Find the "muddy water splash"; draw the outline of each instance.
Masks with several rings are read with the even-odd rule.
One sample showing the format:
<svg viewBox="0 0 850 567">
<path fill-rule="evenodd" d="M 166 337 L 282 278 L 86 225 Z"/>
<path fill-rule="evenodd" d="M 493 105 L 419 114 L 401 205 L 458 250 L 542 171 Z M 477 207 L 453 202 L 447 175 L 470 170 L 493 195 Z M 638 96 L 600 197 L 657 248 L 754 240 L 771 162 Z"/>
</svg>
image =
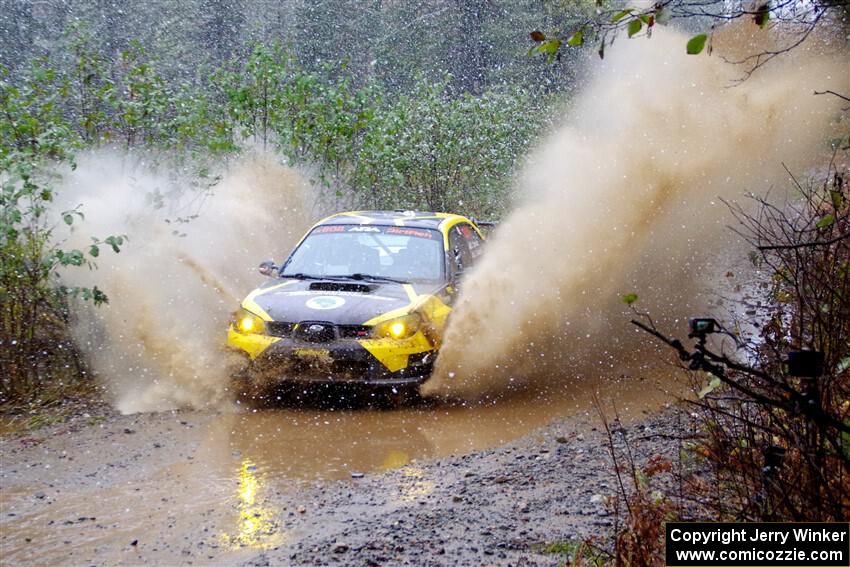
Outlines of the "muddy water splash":
<svg viewBox="0 0 850 567">
<path fill-rule="evenodd" d="M 565 119 L 565 125 L 543 144 L 521 177 L 521 197 L 518 206 L 497 231 L 481 264 L 469 275 L 449 327 L 434 378 L 423 387 L 424 393 L 476 397 L 519 385 L 557 385 L 571 377 L 599 377 L 639 371 L 643 361 L 659 358 L 637 347 L 650 341 L 630 328 L 622 294 L 638 292 L 641 306 L 657 316 L 687 317 L 707 308 L 701 284 L 725 269 L 718 253 L 732 246 L 726 209 L 718 197 L 737 199 L 748 191 L 761 192 L 786 185 L 782 164 L 800 172 L 828 152 L 826 142 L 840 106 L 834 98 L 812 96 L 812 90 L 847 90 L 846 53 L 825 55 L 815 42 L 772 62 L 742 84 L 730 89 L 742 68 L 723 62 L 722 55 L 733 59 L 762 46 L 751 24 L 714 37 L 714 55 L 686 56 L 686 37 L 669 30 L 656 30 L 651 40 L 622 40 L 595 67 L 594 76 Z M 659 320 L 659 325 L 674 327 L 674 320 Z"/>
<path fill-rule="evenodd" d="M 126 234 L 130 240 L 118 256 L 102 250 L 99 269 L 88 274 L 71 274 L 73 284 L 96 285 L 110 297 L 110 305 L 86 311 L 76 333 L 99 375 L 106 380 L 121 412 L 160 410 L 175 407 L 202 407 L 226 403 L 228 356 L 222 348 L 227 321 L 243 295 L 257 283 L 256 265 L 264 259 L 280 257 L 304 231 L 311 216 L 307 209 L 309 191 L 299 175 L 264 156 L 247 157 L 230 167 L 210 193 L 175 189 L 175 179 L 129 167 L 125 160 L 114 154 L 100 152 L 83 157 L 76 171 L 65 178 L 71 207 L 81 203 L 86 221 L 75 230 L 75 246 L 87 246 L 88 235 Z"/>
</svg>

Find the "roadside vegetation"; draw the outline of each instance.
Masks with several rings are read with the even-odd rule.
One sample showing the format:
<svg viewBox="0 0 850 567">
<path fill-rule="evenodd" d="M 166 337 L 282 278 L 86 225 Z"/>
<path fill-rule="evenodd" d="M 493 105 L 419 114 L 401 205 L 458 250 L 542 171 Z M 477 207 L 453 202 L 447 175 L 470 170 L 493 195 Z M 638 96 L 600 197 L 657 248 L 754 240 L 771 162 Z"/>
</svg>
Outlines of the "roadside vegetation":
<svg viewBox="0 0 850 567">
<path fill-rule="evenodd" d="M 569 564 L 664 565 L 664 521 L 774 521 L 842 522 L 850 515 L 850 343 L 847 339 L 850 316 L 850 200 L 847 166 L 850 148 L 844 140 L 826 174 L 800 182 L 792 174 L 793 192 L 788 202 L 778 203 L 767 197 L 752 196 L 754 208 L 730 205 L 739 232 L 752 248 L 751 261 L 762 274 L 742 296 L 736 311 L 747 314 L 742 320 L 720 323 L 708 335 L 692 330 L 687 340 L 677 340 L 656 328 L 650 315 L 637 309 L 638 294 L 627 294 L 623 300 L 634 308 L 637 325 L 672 348 L 688 377 L 693 394 L 682 401 L 678 456 L 655 455 L 642 462 L 635 458 L 633 446 L 638 442 L 622 428 L 609 424 L 602 404 L 596 404 L 608 437 L 617 490 L 607 501 L 616 519 L 612 539 L 597 538 L 583 542 L 583 547 L 595 553 L 569 554 Z M 742 334 L 740 324 L 756 324 L 754 332 Z"/>
<path fill-rule="evenodd" d="M 0 403 L 39 399 L 48 389 L 87 380 L 85 365 L 67 332 L 75 301 L 109 302 L 98 287 L 69 289 L 60 285 L 58 275 L 64 269 L 93 269 L 124 249 L 129 235 L 93 235 L 90 246 L 68 250 L 63 244 L 70 226 L 87 214 L 83 207 L 56 211 L 62 172 L 75 167 L 75 156 L 103 147 L 135 163 L 167 171 L 197 192 L 214 187 L 224 167 L 241 153 L 259 148 L 306 173 L 327 208 L 412 208 L 456 211 L 475 216 L 498 216 L 509 204 L 507 194 L 513 171 L 550 119 L 552 107 L 562 101 L 572 71 L 556 72 L 540 62 L 522 56 L 524 31 L 487 27 L 495 18 L 518 18 L 529 25 L 543 14 L 521 4 L 504 14 L 468 11 L 463 5 L 440 13 L 419 12 L 415 4 L 364 14 L 388 22 L 388 30 L 424 26 L 422 31 L 451 30 L 459 16 L 473 23 L 478 35 L 458 37 L 454 45 L 443 45 L 438 35 L 407 49 L 391 40 L 365 61 L 362 53 L 377 49 L 366 25 L 348 30 L 342 5 L 327 10 L 306 6 L 276 30 L 261 29 L 234 15 L 278 9 L 263 5 L 161 5 L 164 14 L 177 12 L 188 21 L 165 21 L 177 35 L 169 40 L 151 32 L 150 18 L 159 17 L 140 5 L 125 11 L 112 7 L 68 17 L 59 2 L 27 6 L 12 1 L 0 23 L 7 27 L 0 65 L 0 256 Z M 331 45 L 315 26 L 338 32 L 347 28 L 352 43 Z M 202 20 L 206 34 L 199 36 L 184 27 L 192 20 Z M 520 80 L 542 72 L 550 78 L 543 82 Z M 452 49 L 471 50 L 468 58 L 450 57 Z M 161 206 L 162 193 L 148 195 L 152 207 Z M 458 63 L 448 67 L 430 64 L 442 60 Z M 434 60 L 419 59 L 427 48 Z M 413 22 L 399 16 L 406 9 Z"/>
<path fill-rule="evenodd" d="M 617 488 L 606 500 L 615 520 L 611 535 L 581 541 L 551 542 L 544 550 L 560 555 L 565 565 L 664 566 L 664 523 L 668 521 L 773 522 L 845 522 L 850 514 L 850 306 L 850 141 L 846 135 L 822 142 L 833 149 L 832 159 L 815 173 L 787 171 L 791 195 L 782 202 L 762 188 L 748 205 L 729 204 L 733 228 L 750 247 L 756 278 L 736 290 L 736 317 L 715 323 L 707 335 L 692 327 L 686 339 L 677 337 L 683 329 L 658 329 L 649 313 L 640 311 L 636 292 L 622 298 L 635 312 L 635 324 L 648 333 L 647 340 L 661 340 L 676 355 L 690 383 L 692 393 L 679 404 L 679 455 L 637 459 L 634 447 L 641 441 L 606 416 L 610 410 L 597 401 L 597 409 L 609 440 L 609 451 Z M 540 28 L 529 35 L 535 44 L 530 53 L 552 61 L 572 50 L 592 43 L 600 58 L 619 35 L 651 38 L 653 26 L 675 19 L 693 34 L 683 47 L 689 55 L 711 52 L 714 31 L 735 20 L 749 20 L 762 29 L 777 29 L 772 46 L 727 63 L 740 69 L 739 83 L 748 80 L 774 59 L 798 48 L 813 36 L 846 38 L 850 5 L 846 2 L 815 2 L 805 5 L 782 1 L 732 5 L 692 0 L 674 0 L 632 7 L 597 2 L 597 13 L 567 28 Z M 850 92 L 814 91 L 814 96 L 831 96 L 850 103 Z M 845 106 L 836 120 L 846 125 L 850 106 Z"/>
</svg>

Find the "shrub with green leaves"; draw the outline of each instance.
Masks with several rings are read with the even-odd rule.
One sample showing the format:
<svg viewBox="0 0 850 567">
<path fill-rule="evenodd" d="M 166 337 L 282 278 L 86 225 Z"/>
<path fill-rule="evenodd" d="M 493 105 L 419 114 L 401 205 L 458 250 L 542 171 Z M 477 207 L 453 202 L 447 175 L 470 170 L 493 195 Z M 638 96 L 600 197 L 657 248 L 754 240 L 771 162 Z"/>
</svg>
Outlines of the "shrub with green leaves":
<svg viewBox="0 0 850 567">
<path fill-rule="evenodd" d="M 367 206 L 379 208 L 413 208 L 455 211 L 478 215 L 496 214 L 504 210 L 506 193 L 518 160 L 524 156 L 541 127 L 544 115 L 540 105 L 531 94 L 518 88 L 502 92 L 489 90 L 479 97 L 466 94 L 453 98 L 447 94 L 447 82 L 432 84 L 420 79 L 413 92 L 384 103 L 377 108 L 370 128 L 364 134 L 349 184 Z"/>
<path fill-rule="evenodd" d="M 148 162 L 189 172 L 189 187 L 205 189 L 218 180 L 215 164 L 250 142 L 275 151 L 286 161 L 309 172 L 331 207 L 408 208 L 455 211 L 479 216 L 501 213 L 513 171 L 543 123 L 547 111 L 543 96 L 520 87 L 485 90 L 480 96 L 452 94 L 449 75 L 438 83 L 420 77 L 406 94 L 393 92 L 376 80 L 353 77 L 343 62 L 307 69 L 278 43 L 255 45 L 248 54 L 195 77 L 162 75 L 159 63 L 136 41 L 109 59 L 96 46 L 95 38 L 80 26 L 67 33 L 61 51 L 10 72 L 0 67 L 0 184 L 0 301 L 2 397 L 19 396 L 38 390 L 45 366 L 38 353 L 49 351 L 48 343 L 66 339 L 67 298 L 77 296 L 98 304 L 108 300 L 99 288 L 69 289 L 58 286 L 58 272 L 65 267 L 92 267 L 104 248 L 119 252 L 127 239 L 123 234 L 97 238 L 84 250 L 63 248 L 59 229 L 82 218 L 84 210 L 55 211 L 54 199 L 60 165 L 73 168 L 75 152 L 105 146 L 132 154 L 140 150 Z"/>
<path fill-rule="evenodd" d="M 64 328 L 64 299 L 68 296 L 80 296 L 97 304 L 108 300 L 98 288 L 58 288 L 52 278 L 62 266 L 91 266 L 92 259 L 98 256 L 100 244 L 107 244 L 117 252 L 125 240 L 124 236 L 111 236 L 104 240 L 94 239 L 88 251 L 65 249 L 57 244 L 54 235 L 58 223 L 71 224 L 83 214 L 77 209 L 63 212 L 58 220 L 48 212 L 54 197 L 54 166 L 64 161 L 74 167 L 73 152 L 81 143 L 63 114 L 61 101 L 67 94 L 66 83 L 38 59 L 33 64 L 25 80 L 13 85 L 5 74 L 0 81 L 0 104 L 5 109 L 0 121 L 0 274 L 0 393 L 3 398 L 25 395 L 40 385 L 40 358 L 53 349 L 46 345 L 60 339 Z"/>
</svg>

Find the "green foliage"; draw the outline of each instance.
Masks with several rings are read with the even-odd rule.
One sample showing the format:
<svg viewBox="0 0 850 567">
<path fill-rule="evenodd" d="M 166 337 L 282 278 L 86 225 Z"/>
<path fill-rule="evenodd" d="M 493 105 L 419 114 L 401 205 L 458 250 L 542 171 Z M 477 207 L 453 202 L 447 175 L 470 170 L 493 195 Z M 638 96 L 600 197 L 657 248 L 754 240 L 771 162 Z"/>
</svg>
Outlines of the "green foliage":
<svg viewBox="0 0 850 567">
<path fill-rule="evenodd" d="M 688 54 L 692 55 L 696 55 L 702 52 L 706 44 L 708 38 L 707 34 L 699 34 L 694 36 L 687 42 L 686 46 L 686 50 Z"/>
<path fill-rule="evenodd" d="M 600 566 L 605 564 L 603 555 L 591 545 L 584 541 L 562 540 L 552 542 L 535 544 L 530 547 L 533 552 L 546 555 L 560 556 L 565 562 L 559 562 L 559 565 L 589 565 Z"/>
<path fill-rule="evenodd" d="M 627 8 L 617 13 L 611 17 L 611 21 L 615 23 L 618 22 L 633 13 L 634 9 L 632 8 Z"/>
<path fill-rule="evenodd" d="M 221 74 L 216 80 L 227 97 L 228 113 L 242 137 L 251 138 L 265 146 L 272 143 L 290 163 L 309 165 L 317 184 L 328 189 L 332 197 L 372 208 L 412 208 L 473 211 L 483 214 L 499 210 L 498 198 L 507 187 L 512 169 L 542 125 L 544 107 L 540 98 L 521 89 L 488 91 L 481 95 L 450 95 L 450 77 L 437 84 L 420 77 L 406 95 L 390 96 L 377 83 L 355 86 L 350 77 L 342 75 L 328 79 L 326 75 L 300 67 L 279 45 L 256 47 L 243 67 Z"/>
<path fill-rule="evenodd" d="M 58 212 L 54 203 L 59 163 L 73 168 L 75 152 L 106 145 L 130 152 L 142 150 L 157 163 L 166 162 L 194 174 L 194 184 L 204 188 L 216 182 L 215 163 L 249 142 L 274 150 L 292 164 L 306 167 L 326 197 L 340 205 L 457 211 L 477 215 L 500 214 L 515 166 L 545 122 L 547 95 L 520 87 L 485 88 L 477 95 L 453 90 L 454 78 L 448 74 L 437 82 L 423 75 L 413 80 L 404 94 L 396 94 L 378 80 L 355 77 L 345 63 L 305 67 L 278 42 L 258 43 L 245 54 L 190 80 L 178 79 L 139 42 L 131 41 L 114 57 L 106 58 L 96 35 L 81 25 L 71 29 L 62 40 L 63 51 L 11 71 L 0 66 L 0 181 L 3 190 L 0 199 L 0 276 L 2 395 L 18 395 L 39 387 L 35 354 L 45 340 L 62 340 L 69 297 L 105 304 L 109 298 L 99 289 L 59 287 L 57 277 L 62 268 L 95 267 L 106 249 L 119 253 L 127 241 L 126 234 L 95 238 L 82 249 L 65 249 L 60 234 L 85 218 L 81 208 Z M 553 57 L 561 40 L 551 40 L 542 47 Z M 150 206 L 161 206 L 162 195 L 151 195 Z M 582 42 L 581 30 L 570 41 Z"/>
<path fill-rule="evenodd" d="M 432 84 L 420 79 L 411 93 L 381 104 L 376 110 L 356 149 L 355 167 L 348 178 L 348 184 L 367 206 L 379 208 L 417 208 L 429 210 L 456 210 L 478 215 L 500 213 L 504 194 L 517 159 L 524 154 L 541 124 L 541 112 L 534 104 L 532 95 L 521 91 L 506 93 L 488 92 L 478 98 L 468 94 L 455 98 L 448 96 L 447 83 Z"/>
<path fill-rule="evenodd" d="M 558 60 L 567 51 L 562 46 L 577 47 L 587 42 L 598 44 L 598 56 L 604 59 L 605 49 L 624 33 L 631 39 L 645 29 L 645 36 L 650 38 L 655 24 L 664 25 L 676 18 L 684 30 L 712 28 L 739 19 L 752 19 L 753 23 L 763 29 L 767 28 L 772 19 L 782 26 L 787 44 L 783 49 L 757 51 L 741 63 L 747 64 L 744 79 L 774 57 L 798 47 L 816 28 L 826 25 L 832 16 L 842 20 L 847 14 L 847 2 L 811 3 L 789 12 L 786 4 L 761 0 L 757 3 L 738 3 L 734 5 L 718 0 L 670 0 L 662 2 L 639 3 L 623 9 L 623 2 L 608 2 L 597 0 L 593 3 L 584 2 L 584 10 L 595 4 L 595 13 L 582 13 L 582 6 L 560 5 L 567 21 L 554 30 L 574 30 L 580 26 L 581 37 L 553 31 L 545 35 L 538 31 L 531 33 L 531 39 L 539 44 L 531 48 L 529 55 L 544 54 L 549 61 Z M 711 53 L 710 35 L 701 33 L 691 38 L 686 44 L 686 53 L 694 55 L 701 54 L 707 45 Z M 527 30 L 540 23 L 534 22 Z"/>
<path fill-rule="evenodd" d="M 633 305 L 638 299 L 638 295 L 634 293 L 628 293 L 622 297 L 622 301 L 627 305 Z"/>
<path fill-rule="evenodd" d="M 287 79 L 288 56 L 277 43 L 269 47 L 257 44 L 245 63 L 235 71 L 221 73 L 217 78 L 227 99 L 229 116 L 242 137 L 252 137 L 266 146 L 271 125 L 284 110 L 285 96 L 283 92 Z"/>
<path fill-rule="evenodd" d="M 529 55 L 543 54 L 546 55 L 549 63 L 553 62 L 557 55 L 562 43 L 562 41 L 556 38 L 543 40 L 540 44 L 534 47 L 529 50 Z"/>
<path fill-rule="evenodd" d="M 566 42 L 568 46 L 573 47 L 577 47 L 583 45 L 584 41 L 584 34 L 583 30 L 578 30 L 569 37 Z"/>
<path fill-rule="evenodd" d="M 95 47 L 93 35 L 80 24 L 68 30 L 67 37 L 68 45 L 66 51 L 71 60 L 69 66 L 72 70 L 68 79 L 72 111 L 80 135 L 86 143 L 98 142 L 103 134 L 102 129 L 107 121 L 107 112 L 103 102 L 111 97 L 114 86 L 106 73 L 107 62 Z"/>
<path fill-rule="evenodd" d="M 0 81 L 0 99 L 4 112 L 0 117 L 0 255 L 0 336 L 0 396 L 23 395 L 37 385 L 35 358 L 45 339 L 62 324 L 64 292 L 58 294 L 51 278 L 64 266 L 92 266 L 92 260 L 98 253 L 96 246 L 86 252 L 75 249 L 65 249 L 56 243 L 54 233 L 58 224 L 71 225 L 83 215 L 78 209 L 62 212 L 57 220 L 48 213 L 55 194 L 52 171 L 53 164 L 65 162 L 73 166 L 73 152 L 83 143 L 64 111 L 68 93 L 68 79 L 46 66 L 44 60 L 35 60 L 23 79 L 12 85 L 5 70 Z M 96 303 L 106 302 L 106 296 L 97 288 L 69 290 Z M 110 237 L 105 242 L 118 252 L 126 237 Z"/>
<path fill-rule="evenodd" d="M 818 229 L 824 229 L 832 225 L 835 221 L 835 216 L 832 214 L 828 214 L 823 217 L 815 224 Z"/>
<path fill-rule="evenodd" d="M 721 379 L 715 377 L 710 380 L 698 393 L 698 398 L 702 399 L 704 398 L 722 385 Z"/>
</svg>

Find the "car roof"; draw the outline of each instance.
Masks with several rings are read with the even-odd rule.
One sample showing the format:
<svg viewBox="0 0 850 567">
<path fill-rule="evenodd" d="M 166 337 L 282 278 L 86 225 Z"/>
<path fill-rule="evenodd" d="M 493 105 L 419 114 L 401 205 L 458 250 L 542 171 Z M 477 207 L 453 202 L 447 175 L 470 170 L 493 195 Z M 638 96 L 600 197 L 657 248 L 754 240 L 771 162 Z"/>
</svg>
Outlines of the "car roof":
<svg viewBox="0 0 850 567">
<path fill-rule="evenodd" d="M 455 224 L 447 221 L 459 220 L 468 221 L 469 219 L 456 214 L 419 211 L 397 210 L 395 211 L 356 211 L 337 213 L 318 222 L 315 226 L 332 225 L 390 224 L 400 226 L 420 228 L 440 229 L 445 224 Z"/>
</svg>

